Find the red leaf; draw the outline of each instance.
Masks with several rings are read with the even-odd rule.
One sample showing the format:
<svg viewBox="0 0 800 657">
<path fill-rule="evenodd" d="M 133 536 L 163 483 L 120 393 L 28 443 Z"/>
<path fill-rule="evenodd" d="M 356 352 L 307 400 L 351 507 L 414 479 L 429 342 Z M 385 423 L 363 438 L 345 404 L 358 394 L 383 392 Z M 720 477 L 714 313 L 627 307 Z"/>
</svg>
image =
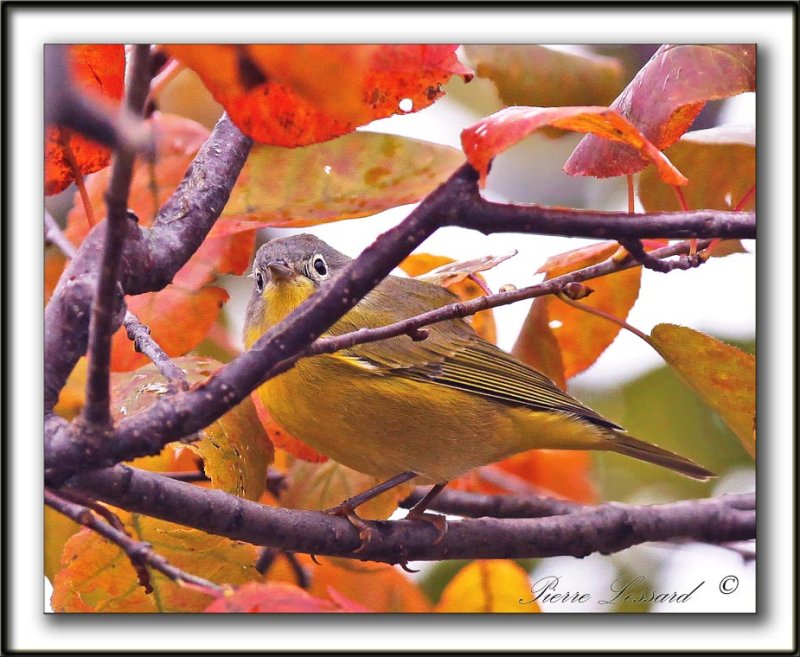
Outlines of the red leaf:
<svg viewBox="0 0 800 657">
<path fill-rule="evenodd" d="M 78 172 L 84 175 L 100 170 L 110 163 L 111 150 L 67 129 L 56 126 L 48 126 L 45 137 L 45 195 L 59 193 L 75 180 Z M 124 85 L 125 54 L 123 45 L 76 45 L 67 47 L 68 63 L 76 90 L 96 101 L 108 104 L 110 108 L 122 98 Z"/>
<path fill-rule="evenodd" d="M 634 124 L 657 148 L 663 150 L 676 141 L 690 126 L 708 100 L 724 98 L 755 89 L 756 45 L 666 45 L 661 47 L 611 105 Z M 625 144 L 608 142 L 588 134 L 578 145 L 564 167 L 565 171 L 571 175 L 587 175 L 603 177 L 636 173 L 646 167 L 649 161 L 642 154 Z"/>
<path fill-rule="evenodd" d="M 278 582 L 249 582 L 231 591 L 227 591 L 204 610 L 208 613 L 324 613 L 347 612 L 369 612 L 365 608 L 339 594 L 331 601 L 313 597 L 297 586 Z"/>
<path fill-rule="evenodd" d="M 530 107 L 510 107 L 497 112 L 462 131 L 462 146 L 471 165 L 481 174 L 481 184 L 485 183 L 490 161 L 496 156 L 540 128 L 551 126 L 566 130 L 595 133 L 607 140 L 626 143 L 655 164 L 664 181 L 674 185 L 686 184 L 686 179 L 652 143 L 635 127 L 615 110 L 605 107 L 589 106 L 548 108 Z M 567 173 L 574 174 L 574 172 L 566 169 Z"/>
<path fill-rule="evenodd" d="M 393 114 L 419 110 L 430 105 L 444 93 L 440 87 L 455 73 L 471 79 L 472 73 L 457 60 L 454 45 L 356 45 L 166 45 L 169 52 L 198 73 L 217 101 L 221 103 L 241 130 L 259 142 L 292 147 L 321 142 L 352 131 L 358 126 Z M 401 101 L 410 102 L 410 109 L 401 108 Z"/>
</svg>

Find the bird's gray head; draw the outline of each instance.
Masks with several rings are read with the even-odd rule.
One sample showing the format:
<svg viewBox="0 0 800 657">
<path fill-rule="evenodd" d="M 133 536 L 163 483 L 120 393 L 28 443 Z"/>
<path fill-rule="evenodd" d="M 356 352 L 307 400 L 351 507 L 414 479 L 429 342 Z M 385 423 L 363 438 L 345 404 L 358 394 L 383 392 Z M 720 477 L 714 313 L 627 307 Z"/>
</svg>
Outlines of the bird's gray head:
<svg viewBox="0 0 800 657">
<path fill-rule="evenodd" d="M 255 316 L 262 313 L 265 289 L 271 285 L 293 284 L 305 288 L 312 287 L 317 288 L 331 278 L 351 261 L 349 257 L 339 252 L 320 239 L 310 234 L 298 234 L 271 240 L 260 247 L 255 256 L 252 270 L 253 288 L 248 309 L 248 321 L 251 314 Z"/>
<path fill-rule="evenodd" d="M 318 286 L 350 262 L 350 258 L 332 248 L 325 242 L 310 234 L 300 234 L 271 240 L 260 247 L 254 259 L 252 275 L 257 289 L 263 289 L 268 283 L 289 280 L 295 277 L 302 276 Z"/>
</svg>

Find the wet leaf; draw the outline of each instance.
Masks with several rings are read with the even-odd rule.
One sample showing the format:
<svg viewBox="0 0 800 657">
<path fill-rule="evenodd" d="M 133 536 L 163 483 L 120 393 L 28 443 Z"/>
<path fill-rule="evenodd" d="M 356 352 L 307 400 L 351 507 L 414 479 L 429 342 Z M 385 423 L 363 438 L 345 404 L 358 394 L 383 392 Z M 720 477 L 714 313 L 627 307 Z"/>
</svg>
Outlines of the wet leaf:
<svg viewBox="0 0 800 657">
<path fill-rule="evenodd" d="M 212 598 L 209 594 L 194 587 L 182 586 L 151 569 L 150 576 L 153 592 L 146 594 L 128 557 L 118 546 L 85 527 L 67 541 L 61 560 L 62 568 L 55 577 L 51 605 L 56 612 L 124 612 L 128 613 L 201 611 L 207 607 Z M 219 584 L 238 585 L 261 578 L 253 566 L 258 553 L 254 546 L 152 518 L 119 511 L 118 515 L 125 525 L 126 529 L 135 540 L 150 543 L 155 551 L 166 558 L 171 565 Z"/>
<path fill-rule="evenodd" d="M 77 91 L 96 102 L 107 105 L 109 112 L 115 111 L 123 95 L 125 60 L 124 46 L 120 45 L 72 45 L 67 48 L 68 65 Z M 76 170 L 85 175 L 102 169 L 110 163 L 111 150 L 69 129 L 56 126 L 47 126 L 45 134 L 45 194 L 50 195 L 60 192 L 76 179 Z"/>
<path fill-rule="evenodd" d="M 537 602 L 529 602 L 532 598 L 528 574 L 512 561 L 500 560 L 476 560 L 463 567 L 450 582 L 444 590 L 435 611 L 446 613 L 536 613 L 540 611 Z"/>
<path fill-rule="evenodd" d="M 548 107 L 584 105 L 605 105 L 611 102 L 622 86 L 623 67 L 617 59 L 588 53 L 577 54 L 555 50 L 545 46 L 533 45 L 469 45 L 463 47 L 470 62 L 474 64 L 478 77 L 491 79 L 497 88 L 501 100 L 506 106 L 517 105 Z"/>
<path fill-rule="evenodd" d="M 659 49 L 610 106 L 629 119 L 656 148 L 663 150 L 675 142 L 690 126 L 708 100 L 725 98 L 755 89 L 756 59 L 756 46 L 751 44 L 719 45 L 665 45 Z M 578 145 L 563 169 L 572 175 L 587 175 L 603 177 L 636 173 L 647 166 L 649 159 L 626 144 L 599 139 L 593 135 L 587 135 Z"/>
<path fill-rule="evenodd" d="M 462 131 L 462 146 L 469 162 L 480 174 L 482 184 L 484 185 L 490 162 L 495 156 L 509 148 L 537 130 L 548 126 L 568 130 L 593 133 L 605 139 L 627 144 L 643 157 L 654 164 L 663 180 L 674 185 L 683 185 L 687 180 L 652 143 L 632 124 L 614 109 L 598 106 L 579 106 L 575 107 L 510 107 L 497 112 Z M 596 170 L 591 175 L 606 177 L 619 174 L 613 172 Z M 570 175 L 582 173 L 569 166 L 569 161 L 563 169 Z"/>
<path fill-rule="evenodd" d="M 364 612 L 369 611 L 334 592 L 335 600 L 315 597 L 295 585 L 275 582 L 249 582 L 231 591 L 227 591 L 205 609 L 205 613 L 309 613 Z"/>
<path fill-rule="evenodd" d="M 755 357 L 735 347 L 710 336 L 688 328 L 671 324 L 659 324 L 652 329 L 651 337 L 655 347 L 673 369 L 723 420 L 738 437 L 749 454 L 755 458 L 756 372 Z"/>
<path fill-rule="evenodd" d="M 366 216 L 394 207 L 419 201 L 445 180 L 464 161 L 463 153 L 453 148 L 399 136 L 366 132 L 355 132 L 325 143 L 292 149 L 261 145 L 254 147 L 242 171 L 224 211 L 225 217 L 239 217 L 259 221 L 263 225 L 286 227 L 300 227 Z"/>
<path fill-rule="evenodd" d="M 217 101 L 221 103 L 241 130 L 261 143 L 292 147 L 321 142 L 353 131 L 357 126 L 394 114 L 424 109 L 442 95 L 441 86 L 454 74 L 471 77 L 471 71 L 458 62 L 453 45 L 220 45 L 166 45 L 169 52 L 198 73 Z"/>
<path fill-rule="evenodd" d="M 197 453 L 203 460 L 205 474 L 210 478 L 212 487 L 252 500 L 258 499 L 264 491 L 268 466 L 274 459 L 273 449 L 257 417 L 250 399 L 246 399 L 200 432 L 202 437 L 196 443 L 183 447 Z M 112 410 L 115 418 L 127 416 L 150 406 L 168 392 L 168 385 L 153 364 L 131 373 L 116 373 L 112 375 Z M 220 363 L 204 358 L 180 358 L 173 362 L 186 373 L 189 383 L 194 384 L 203 381 L 219 367 Z M 164 451 L 171 458 L 174 445 L 168 445 Z"/>
<path fill-rule="evenodd" d="M 745 196 L 756 184 L 756 166 L 755 133 L 753 126 L 734 126 L 728 125 L 686 133 L 664 153 L 688 178 L 689 182 L 682 190 L 690 209 L 715 209 L 728 211 L 734 209 Z M 640 175 L 638 192 L 641 203 L 647 212 L 681 210 L 673 189 L 659 181 L 652 169 L 647 169 Z M 756 199 L 754 195 L 740 210 L 754 211 Z"/>
</svg>

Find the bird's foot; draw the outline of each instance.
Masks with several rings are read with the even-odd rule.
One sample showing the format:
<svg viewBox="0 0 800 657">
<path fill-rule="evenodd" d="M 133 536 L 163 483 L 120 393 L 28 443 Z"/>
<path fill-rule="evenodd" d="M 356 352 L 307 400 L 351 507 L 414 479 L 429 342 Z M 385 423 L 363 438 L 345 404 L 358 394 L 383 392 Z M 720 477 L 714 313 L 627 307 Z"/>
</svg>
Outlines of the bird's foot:
<svg viewBox="0 0 800 657">
<path fill-rule="evenodd" d="M 446 517 L 442 515 L 423 511 L 416 511 L 413 507 L 405 517 L 405 520 L 420 520 L 430 524 L 437 530 L 437 536 L 431 545 L 436 545 L 441 542 L 447 532 L 448 526 Z"/>
<path fill-rule="evenodd" d="M 358 534 L 360 541 L 360 545 L 352 552 L 357 553 L 362 552 L 374 534 L 374 530 L 367 521 L 358 516 L 353 507 L 345 502 L 344 502 L 326 510 L 325 513 L 336 516 L 345 518 L 358 530 Z"/>
</svg>

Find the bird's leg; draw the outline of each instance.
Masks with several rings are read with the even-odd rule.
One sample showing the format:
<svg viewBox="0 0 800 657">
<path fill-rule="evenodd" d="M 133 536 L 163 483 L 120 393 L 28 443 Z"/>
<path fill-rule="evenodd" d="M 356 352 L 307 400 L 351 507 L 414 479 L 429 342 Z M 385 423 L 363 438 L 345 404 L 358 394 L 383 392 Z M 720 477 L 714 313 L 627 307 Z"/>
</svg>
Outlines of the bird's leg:
<svg viewBox="0 0 800 657">
<path fill-rule="evenodd" d="M 366 521 L 356 514 L 355 509 L 386 491 L 410 480 L 417 476 L 417 472 L 407 471 L 399 474 L 384 482 L 345 500 L 336 506 L 325 511 L 330 514 L 344 517 L 358 530 L 361 544 L 354 552 L 360 552 L 368 542 L 371 536 L 372 530 Z"/>
<path fill-rule="evenodd" d="M 424 512 L 434 499 L 446 486 L 447 482 L 434 485 L 417 504 L 412 507 L 406 516 L 405 520 L 422 520 L 431 524 L 437 529 L 437 536 L 432 545 L 438 544 L 443 538 L 447 531 L 447 521 L 446 516 Z"/>
</svg>

